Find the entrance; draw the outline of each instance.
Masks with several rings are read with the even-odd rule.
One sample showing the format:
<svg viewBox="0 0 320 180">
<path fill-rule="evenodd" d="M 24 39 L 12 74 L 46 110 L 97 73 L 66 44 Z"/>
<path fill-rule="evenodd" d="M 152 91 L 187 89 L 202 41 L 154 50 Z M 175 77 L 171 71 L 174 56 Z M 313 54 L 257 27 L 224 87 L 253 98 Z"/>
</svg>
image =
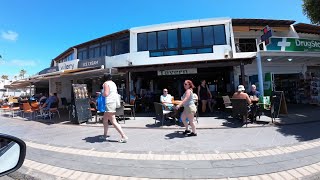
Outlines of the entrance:
<svg viewBox="0 0 320 180">
<path fill-rule="evenodd" d="M 303 80 L 304 80 L 299 73 L 295 73 L 297 74 L 274 74 L 274 78 L 275 88 L 276 91 L 283 91 L 286 99 L 287 103 L 291 103 L 296 104 L 300 102 L 301 100 L 300 96 L 298 95 L 300 94 L 299 90 L 301 86 L 302 84 L 303 86 Z"/>
</svg>

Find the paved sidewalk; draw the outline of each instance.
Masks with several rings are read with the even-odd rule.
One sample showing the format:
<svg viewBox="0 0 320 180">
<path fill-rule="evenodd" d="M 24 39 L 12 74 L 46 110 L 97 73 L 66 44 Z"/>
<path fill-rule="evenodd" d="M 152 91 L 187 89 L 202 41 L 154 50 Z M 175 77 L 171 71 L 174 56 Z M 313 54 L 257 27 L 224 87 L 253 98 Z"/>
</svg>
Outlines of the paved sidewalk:
<svg viewBox="0 0 320 180">
<path fill-rule="evenodd" d="M 158 179 L 213 179 L 245 177 L 253 179 L 293 179 L 311 176 L 320 172 L 320 135 L 319 131 L 320 122 L 279 126 L 271 126 L 251 128 L 203 129 L 198 130 L 198 137 L 186 137 L 181 134 L 183 129 L 140 129 L 130 128 L 125 130 L 130 140 L 125 144 L 117 143 L 118 135 L 114 128 L 110 129 L 111 140 L 107 141 L 99 138 L 102 131 L 102 127 L 92 127 L 73 125 L 51 124 L 1 117 L 0 122 L 0 132 L 9 134 L 25 139 L 28 149 L 25 165 L 19 172 L 47 179 L 65 178 L 70 179 L 125 179 L 129 177 L 133 179 L 141 178 Z"/>
</svg>

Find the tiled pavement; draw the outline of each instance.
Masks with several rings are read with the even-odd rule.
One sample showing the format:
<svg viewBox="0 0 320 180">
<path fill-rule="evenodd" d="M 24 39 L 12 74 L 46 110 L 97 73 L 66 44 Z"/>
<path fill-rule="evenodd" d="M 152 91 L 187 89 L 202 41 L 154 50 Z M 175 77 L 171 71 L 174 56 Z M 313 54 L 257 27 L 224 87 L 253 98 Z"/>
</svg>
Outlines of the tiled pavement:
<svg viewBox="0 0 320 180">
<path fill-rule="evenodd" d="M 0 117 L 0 132 L 14 135 L 25 140 L 28 146 L 27 156 L 23 167 L 16 173 L 12 174 L 13 178 L 19 173 L 27 174 L 42 179 L 139 179 L 236 179 L 297 179 L 318 174 L 320 170 L 320 133 L 318 133 L 320 122 L 282 126 L 272 126 L 247 128 L 202 129 L 198 131 L 199 137 L 184 137 L 181 133 L 183 129 L 124 128 L 129 138 L 129 142 L 125 144 L 115 142 L 118 136 L 114 129 L 110 128 L 111 141 L 105 141 L 98 138 L 102 131 L 102 127 L 93 127 L 57 124 L 51 124 Z"/>
</svg>

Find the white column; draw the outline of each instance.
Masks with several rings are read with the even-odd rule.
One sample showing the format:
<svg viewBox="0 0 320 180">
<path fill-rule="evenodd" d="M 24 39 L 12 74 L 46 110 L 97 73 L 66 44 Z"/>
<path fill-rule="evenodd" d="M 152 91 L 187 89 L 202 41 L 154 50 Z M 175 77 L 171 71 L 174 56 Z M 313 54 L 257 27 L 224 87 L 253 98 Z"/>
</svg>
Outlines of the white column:
<svg viewBox="0 0 320 180">
<path fill-rule="evenodd" d="M 259 51 L 258 50 L 256 59 L 257 63 L 258 76 L 259 84 L 259 91 L 262 97 L 263 95 L 264 97 L 264 93 L 263 80 L 263 74 L 261 60 L 261 55 Z"/>
</svg>

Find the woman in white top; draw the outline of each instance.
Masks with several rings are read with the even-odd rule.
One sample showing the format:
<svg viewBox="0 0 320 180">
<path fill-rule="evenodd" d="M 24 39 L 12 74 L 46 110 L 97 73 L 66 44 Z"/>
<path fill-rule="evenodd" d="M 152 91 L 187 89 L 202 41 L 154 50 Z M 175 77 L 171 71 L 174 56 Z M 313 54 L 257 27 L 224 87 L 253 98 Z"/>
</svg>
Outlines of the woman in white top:
<svg viewBox="0 0 320 180">
<path fill-rule="evenodd" d="M 103 90 L 102 94 L 106 99 L 106 110 L 104 114 L 103 122 L 104 128 L 104 135 L 107 140 L 108 136 L 107 134 L 108 132 L 108 120 L 112 123 L 116 130 L 120 133 L 121 137 L 121 138 L 119 141 L 119 142 L 124 143 L 126 143 L 128 139 L 128 138 L 124 133 L 121 127 L 118 122 L 117 122 L 115 117 L 116 109 L 116 102 L 119 95 L 118 96 L 117 88 L 116 84 L 112 81 L 112 77 L 109 73 L 108 75 L 104 75 L 105 82 L 103 85 Z"/>
</svg>

